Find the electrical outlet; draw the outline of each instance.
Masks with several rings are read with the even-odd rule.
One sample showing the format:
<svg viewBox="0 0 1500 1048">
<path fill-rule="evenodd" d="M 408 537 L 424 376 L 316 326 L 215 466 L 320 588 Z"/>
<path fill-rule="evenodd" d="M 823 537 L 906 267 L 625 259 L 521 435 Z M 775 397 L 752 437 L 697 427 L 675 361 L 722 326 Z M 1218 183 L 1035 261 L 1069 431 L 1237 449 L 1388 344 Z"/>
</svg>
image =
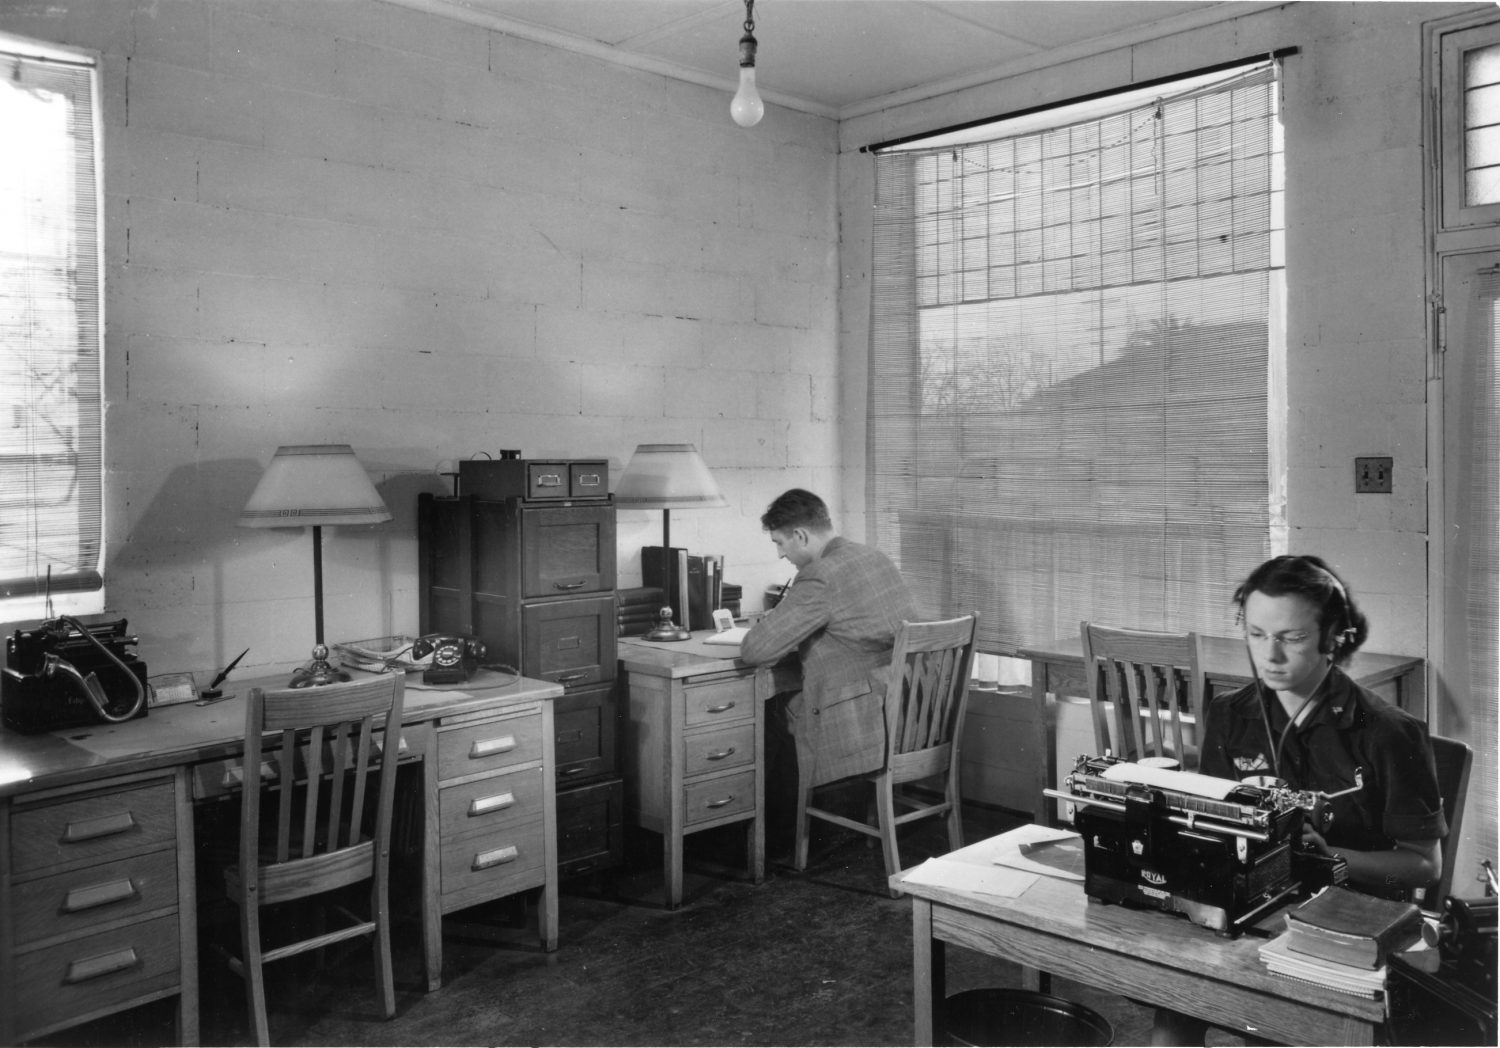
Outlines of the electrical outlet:
<svg viewBox="0 0 1500 1048">
<path fill-rule="evenodd" d="M 1355 493 L 1390 493 L 1392 489 L 1393 458 L 1389 457 L 1356 457 L 1355 462 Z"/>
</svg>

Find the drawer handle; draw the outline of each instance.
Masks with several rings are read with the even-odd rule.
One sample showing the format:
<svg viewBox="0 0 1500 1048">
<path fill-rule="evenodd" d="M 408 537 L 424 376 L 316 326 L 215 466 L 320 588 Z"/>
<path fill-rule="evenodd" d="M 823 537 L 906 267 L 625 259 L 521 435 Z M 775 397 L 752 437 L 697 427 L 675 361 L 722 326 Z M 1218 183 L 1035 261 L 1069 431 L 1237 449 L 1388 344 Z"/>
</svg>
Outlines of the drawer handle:
<svg viewBox="0 0 1500 1048">
<path fill-rule="evenodd" d="M 587 771 L 587 765 L 577 765 L 560 769 L 559 776 L 572 776 L 582 774 Z"/>
<path fill-rule="evenodd" d="M 515 803 L 514 795 L 510 791 L 502 794 L 472 799 L 467 815 L 474 817 L 511 806 Z"/>
<path fill-rule="evenodd" d="M 718 761 L 733 755 L 736 751 L 736 747 L 729 747 L 729 748 L 711 753 L 706 755 L 706 759 L 710 761 Z"/>
<path fill-rule="evenodd" d="M 537 487 L 554 487 L 561 486 L 562 482 L 560 475 L 556 474 L 538 474 L 535 481 Z"/>
<path fill-rule="evenodd" d="M 475 740 L 471 748 L 470 759 L 478 759 L 513 750 L 516 746 L 516 740 L 513 734 L 491 739 Z"/>
<path fill-rule="evenodd" d="M 706 802 L 705 807 L 710 809 L 714 809 L 722 807 L 730 803 L 735 800 L 735 794 L 730 794 L 721 799 L 713 801 Z"/>
<path fill-rule="evenodd" d="M 569 683 L 586 678 L 589 674 L 586 672 L 562 675 L 556 678 L 556 683 Z"/>
<path fill-rule="evenodd" d="M 733 700 L 721 705 L 707 708 L 705 712 L 712 714 L 716 714 L 729 711 L 734 708 L 736 704 Z"/>
<path fill-rule="evenodd" d="M 65 984 L 76 984 L 122 971 L 138 966 L 140 962 L 133 946 L 116 951 L 70 962 L 63 980 Z"/>
<path fill-rule="evenodd" d="M 471 869 L 475 871 L 480 871 L 497 865 L 501 865 L 515 860 L 519 856 L 518 848 L 512 845 L 477 854 L 472 862 Z"/>
<path fill-rule="evenodd" d="M 554 588 L 560 590 L 572 590 L 581 589 L 585 584 L 585 580 L 580 580 L 572 582 L 558 582 L 554 583 Z"/>
<path fill-rule="evenodd" d="M 601 476 L 597 473 L 579 473 L 576 479 L 580 487 L 598 487 L 601 483 Z"/>
<path fill-rule="evenodd" d="M 66 895 L 61 908 L 62 912 L 70 914 L 140 897 L 132 879 L 128 878 L 70 890 Z"/>
<path fill-rule="evenodd" d="M 128 832 L 136 828 L 136 821 L 129 810 L 112 814 L 68 823 L 64 831 L 62 841 L 67 844 L 79 843 Z"/>
</svg>

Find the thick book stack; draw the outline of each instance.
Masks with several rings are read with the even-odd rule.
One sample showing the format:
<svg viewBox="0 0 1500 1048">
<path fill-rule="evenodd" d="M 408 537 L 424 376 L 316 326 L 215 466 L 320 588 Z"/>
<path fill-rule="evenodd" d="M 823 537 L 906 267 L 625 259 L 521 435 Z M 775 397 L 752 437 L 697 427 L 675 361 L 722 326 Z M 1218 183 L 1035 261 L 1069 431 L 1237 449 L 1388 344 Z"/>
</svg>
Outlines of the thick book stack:
<svg viewBox="0 0 1500 1048">
<path fill-rule="evenodd" d="M 659 586 L 630 587 L 617 590 L 617 627 L 619 636 L 640 636 L 650 631 L 658 622 L 659 611 L 665 602 L 664 592 Z"/>
<path fill-rule="evenodd" d="M 1416 904 L 1375 898 L 1342 886 L 1331 886 L 1285 916 L 1287 930 L 1259 950 L 1270 971 L 1344 992 L 1373 997 L 1383 989 L 1389 957 L 1411 946 L 1421 935 L 1422 916 Z"/>
</svg>

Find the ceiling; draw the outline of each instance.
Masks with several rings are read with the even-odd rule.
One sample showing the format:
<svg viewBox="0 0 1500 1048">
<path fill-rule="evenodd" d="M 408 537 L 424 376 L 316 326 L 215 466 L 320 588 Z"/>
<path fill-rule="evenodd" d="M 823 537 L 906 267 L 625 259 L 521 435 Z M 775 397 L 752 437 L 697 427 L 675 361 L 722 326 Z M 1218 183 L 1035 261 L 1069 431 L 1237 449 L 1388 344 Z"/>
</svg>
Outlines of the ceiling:
<svg viewBox="0 0 1500 1048">
<path fill-rule="evenodd" d="M 765 101 L 824 116 L 847 118 L 1100 50 L 1106 37 L 1113 45 L 1211 23 L 1270 3 L 1203 0 L 759 0 L 754 9 L 758 87 Z M 540 42 L 734 93 L 737 79 L 738 42 L 745 17 L 744 0 L 392 0 L 402 4 Z"/>
</svg>

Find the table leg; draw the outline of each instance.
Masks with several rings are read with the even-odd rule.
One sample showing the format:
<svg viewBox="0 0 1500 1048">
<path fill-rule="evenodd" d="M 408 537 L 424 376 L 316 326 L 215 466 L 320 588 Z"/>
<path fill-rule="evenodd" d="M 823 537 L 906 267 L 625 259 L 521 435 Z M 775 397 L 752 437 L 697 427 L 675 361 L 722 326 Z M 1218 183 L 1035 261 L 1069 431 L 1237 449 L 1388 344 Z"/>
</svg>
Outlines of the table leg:
<svg viewBox="0 0 1500 1048">
<path fill-rule="evenodd" d="M 1034 805 L 1033 820 L 1039 825 L 1052 826 L 1056 824 L 1054 803 L 1042 792 L 1057 781 L 1056 746 L 1053 734 L 1049 729 L 1047 700 L 1050 684 L 1047 664 L 1039 660 L 1032 663 L 1032 696 L 1035 720 L 1032 736 L 1032 747 L 1036 756 L 1032 764 L 1035 770 L 1033 787 Z"/>
<path fill-rule="evenodd" d="M 929 1046 L 936 1043 L 934 1035 L 935 1024 L 942 1024 L 943 1003 L 946 997 L 945 974 L 945 944 L 932 936 L 932 904 L 926 900 L 913 897 L 914 1045 Z"/>
<path fill-rule="evenodd" d="M 664 872 L 666 905 L 668 909 L 675 909 L 680 906 L 683 894 L 684 835 L 673 827 L 664 834 Z"/>
<path fill-rule="evenodd" d="M 423 788 L 422 822 L 423 841 L 420 877 L 420 901 L 424 968 L 428 993 L 441 988 L 442 972 L 442 930 L 439 823 L 439 802 L 436 753 L 429 734 L 425 740 L 424 758 L 422 762 Z"/>
</svg>

